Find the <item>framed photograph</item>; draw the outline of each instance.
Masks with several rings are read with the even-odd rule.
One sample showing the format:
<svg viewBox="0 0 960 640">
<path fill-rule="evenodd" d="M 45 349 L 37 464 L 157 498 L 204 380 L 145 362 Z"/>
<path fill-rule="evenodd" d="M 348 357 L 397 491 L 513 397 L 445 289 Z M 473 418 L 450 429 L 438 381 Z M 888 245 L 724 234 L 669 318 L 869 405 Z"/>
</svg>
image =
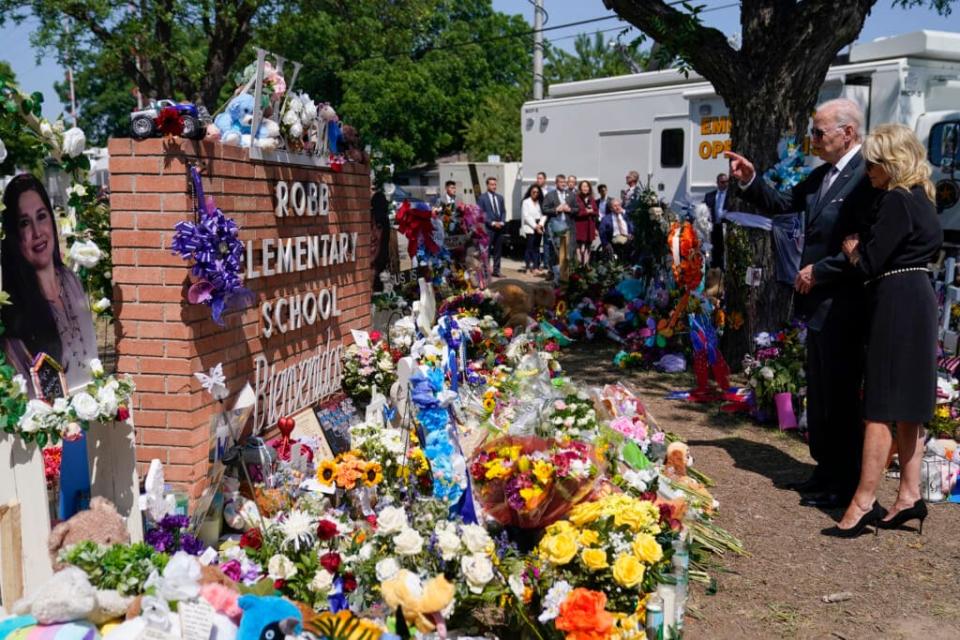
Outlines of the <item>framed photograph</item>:
<svg viewBox="0 0 960 640">
<path fill-rule="evenodd" d="M 61 365 L 48 354 L 41 352 L 35 356 L 31 369 L 31 377 L 36 397 L 51 404 L 56 398 L 66 398 L 66 379 Z"/>
</svg>

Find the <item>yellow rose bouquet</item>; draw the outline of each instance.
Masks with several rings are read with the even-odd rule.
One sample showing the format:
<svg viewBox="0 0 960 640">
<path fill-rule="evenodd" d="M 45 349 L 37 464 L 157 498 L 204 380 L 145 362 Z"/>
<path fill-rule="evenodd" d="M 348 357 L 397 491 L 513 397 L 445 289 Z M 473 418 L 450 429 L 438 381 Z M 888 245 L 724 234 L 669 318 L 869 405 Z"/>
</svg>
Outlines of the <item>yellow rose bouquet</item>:
<svg viewBox="0 0 960 640">
<path fill-rule="evenodd" d="M 646 594 L 654 590 L 661 576 L 668 572 L 672 545 L 678 534 L 669 526 L 668 517 L 655 503 L 621 494 L 612 494 L 595 501 L 585 502 L 575 506 L 565 518 L 547 527 L 537 549 L 541 571 L 540 580 L 545 589 L 562 581 L 576 588 L 585 588 L 606 594 L 608 611 L 629 615 L 637 613 Z"/>
</svg>

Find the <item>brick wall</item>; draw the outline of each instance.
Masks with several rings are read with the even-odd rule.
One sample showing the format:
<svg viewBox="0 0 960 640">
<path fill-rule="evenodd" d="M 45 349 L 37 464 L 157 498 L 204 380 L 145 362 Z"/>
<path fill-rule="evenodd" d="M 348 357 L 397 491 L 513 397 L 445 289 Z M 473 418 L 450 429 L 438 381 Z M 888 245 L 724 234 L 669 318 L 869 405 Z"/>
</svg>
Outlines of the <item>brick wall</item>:
<svg viewBox="0 0 960 640">
<path fill-rule="evenodd" d="M 246 150 L 218 144 L 177 139 L 139 141 L 118 138 L 109 142 L 115 326 L 118 371 L 132 374 L 137 385 L 134 406 L 138 466 L 142 476 L 150 459 L 159 458 L 165 465 L 166 480 L 198 497 L 206 475 L 210 420 L 220 409 L 192 374 L 222 362 L 232 400 L 247 381 L 254 385 L 254 358 L 261 353 L 280 370 L 325 343 L 329 328 L 345 345 L 350 342 L 350 329 L 369 329 L 371 296 L 369 178 L 367 166 L 345 165 L 343 172 L 249 161 Z M 247 309 L 226 314 L 224 328 L 213 323 L 207 306 L 187 304 L 185 294 L 190 283 L 188 263 L 170 252 L 175 223 L 193 219 L 192 201 L 188 189 L 188 165 L 192 161 L 202 165 L 204 190 L 240 228 L 240 241 L 337 232 L 359 232 L 357 261 L 249 281 L 257 301 Z M 342 316 L 265 339 L 260 336 L 260 302 L 335 284 Z M 277 180 L 328 183 L 331 195 L 329 216 L 275 218 L 273 193 Z M 254 260 L 260 265 L 259 247 Z"/>
</svg>

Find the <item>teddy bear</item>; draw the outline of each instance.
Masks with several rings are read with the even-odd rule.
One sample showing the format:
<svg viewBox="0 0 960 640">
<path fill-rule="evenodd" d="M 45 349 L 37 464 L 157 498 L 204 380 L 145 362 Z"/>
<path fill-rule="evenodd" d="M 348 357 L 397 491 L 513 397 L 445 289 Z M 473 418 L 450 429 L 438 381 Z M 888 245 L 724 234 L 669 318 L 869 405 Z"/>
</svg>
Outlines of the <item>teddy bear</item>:
<svg viewBox="0 0 960 640">
<path fill-rule="evenodd" d="M 455 595 L 455 587 L 442 575 L 438 575 L 422 583 L 419 577 L 403 568 L 397 574 L 385 581 L 380 586 L 384 601 L 392 611 L 400 609 L 406 622 L 415 625 L 420 632 L 429 633 L 435 629 L 433 614 L 437 614 L 449 606 Z"/>
<path fill-rule="evenodd" d="M 668 445 L 665 461 L 663 467 L 663 474 L 688 493 L 692 493 L 700 499 L 703 510 L 707 513 L 713 512 L 715 501 L 704 485 L 688 475 L 687 470 L 692 461 L 688 445 L 682 442 L 673 442 Z"/>
<path fill-rule="evenodd" d="M 252 126 L 254 107 L 254 97 L 248 93 L 241 93 L 230 100 L 224 112 L 218 115 L 214 121 L 214 125 L 219 133 L 220 140 L 225 144 L 248 147 L 252 144 L 267 150 L 275 149 L 279 145 L 280 133 L 279 125 L 272 120 L 265 118 L 261 120 L 255 139 L 252 135 Z"/>
<path fill-rule="evenodd" d="M 31 615 L 40 625 L 51 625 L 85 620 L 98 625 L 122 617 L 131 598 L 121 596 L 116 590 L 97 590 L 92 586 L 83 570 L 75 567 L 68 567 L 56 573 L 31 594 L 15 603 L 12 610 L 15 615 Z"/>
<path fill-rule="evenodd" d="M 513 279 L 497 280 L 490 284 L 488 288 L 499 295 L 499 303 L 504 311 L 506 317 L 505 326 L 524 329 L 533 321 L 531 317 L 537 309 L 551 309 L 555 302 L 555 294 L 553 289 L 548 283 L 534 283 Z"/>
<path fill-rule="evenodd" d="M 129 542 L 130 538 L 126 521 L 118 512 L 111 502 L 101 497 L 94 497 L 90 502 L 89 509 L 78 513 L 53 528 L 48 539 L 48 549 L 55 572 L 67 566 L 58 559 L 60 551 L 74 544 L 87 540 L 106 545 Z"/>
</svg>

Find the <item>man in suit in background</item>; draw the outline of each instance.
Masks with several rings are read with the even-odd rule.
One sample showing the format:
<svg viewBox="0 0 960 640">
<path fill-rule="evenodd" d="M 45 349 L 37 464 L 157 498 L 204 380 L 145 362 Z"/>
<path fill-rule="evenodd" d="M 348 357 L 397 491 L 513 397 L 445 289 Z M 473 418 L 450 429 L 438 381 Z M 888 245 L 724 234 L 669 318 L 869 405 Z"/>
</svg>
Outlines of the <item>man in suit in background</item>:
<svg viewBox="0 0 960 640">
<path fill-rule="evenodd" d="M 627 188 L 621 191 L 620 199 L 624 208 L 629 216 L 638 206 L 641 193 L 641 189 L 639 185 L 639 172 L 632 170 L 627 173 L 625 179 Z"/>
<path fill-rule="evenodd" d="M 541 198 L 545 196 L 550 189 L 547 183 L 547 176 L 545 172 L 539 171 L 536 176 L 535 184 L 540 188 L 541 194 Z"/>
<path fill-rule="evenodd" d="M 489 176 L 486 181 L 487 190 L 480 198 L 478 205 L 485 215 L 486 226 L 489 238 L 489 255 L 492 262 L 492 277 L 501 277 L 501 263 L 503 240 L 506 219 L 505 202 L 502 196 L 496 192 L 497 186 L 497 179 Z"/>
<path fill-rule="evenodd" d="M 724 269 L 724 243 L 723 220 L 726 209 L 727 188 L 729 181 L 728 176 L 724 173 L 719 173 L 716 179 L 717 189 L 707 193 L 704 198 L 704 203 L 709 207 L 711 214 L 712 227 L 711 236 L 712 253 L 711 258 L 711 268 Z"/>
<path fill-rule="evenodd" d="M 574 192 L 567 190 L 567 178 L 562 174 L 558 174 L 555 178 L 556 188 L 545 195 L 541 208 L 543 214 L 546 218 L 544 236 L 545 264 L 552 274 L 555 282 L 559 279 L 560 271 L 566 268 L 567 249 L 566 230 L 573 224 L 570 215 L 573 206 Z"/>
<path fill-rule="evenodd" d="M 863 281 L 850 266 L 841 250 L 844 237 L 859 230 L 862 213 L 869 211 L 878 192 L 871 187 L 860 150 L 863 115 L 856 103 L 846 99 L 835 99 L 818 106 L 810 133 L 814 153 L 825 162 L 788 193 L 779 193 L 764 182 L 750 161 L 734 152 L 724 152 L 730 160 L 730 173 L 740 184 L 742 198 L 756 205 L 765 216 L 803 211 L 805 236 L 800 270 L 796 277 L 794 307 L 798 316 L 807 322 L 807 412 L 810 452 L 817 464 L 810 479 L 787 487 L 805 494 L 800 504 L 827 508 L 847 506 L 858 483 L 864 430 L 860 417 L 860 394 L 864 353 Z"/>
<path fill-rule="evenodd" d="M 602 220 L 604 215 L 606 215 L 610 209 L 611 199 L 608 195 L 607 185 L 603 184 L 599 184 L 597 187 L 598 197 L 596 201 L 598 215 L 600 220 Z"/>
<path fill-rule="evenodd" d="M 455 181 L 450 180 L 445 182 L 445 189 L 444 193 L 437 196 L 432 205 L 432 208 L 436 211 L 442 210 L 444 206 L 448 206 L 455 208 L 457 203 L 456 194 L 457 190 L 457 186 Z"/>
</svg>

